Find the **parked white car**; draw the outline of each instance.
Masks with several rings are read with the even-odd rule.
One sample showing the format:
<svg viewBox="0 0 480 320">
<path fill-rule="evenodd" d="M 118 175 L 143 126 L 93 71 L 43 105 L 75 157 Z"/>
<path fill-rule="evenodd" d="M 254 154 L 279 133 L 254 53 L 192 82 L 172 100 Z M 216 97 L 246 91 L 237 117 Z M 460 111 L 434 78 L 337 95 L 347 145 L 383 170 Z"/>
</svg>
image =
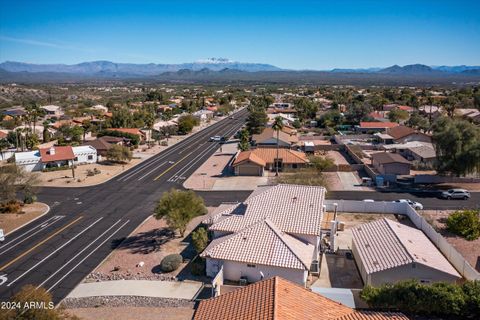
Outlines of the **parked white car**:
<svg viewBox="0 0 480 320">
<path fill-rule="evenodd" d="M 423 210 L 423 205 L 421 203 L 413 201 L 409 199 L 399 199 L 392 202 L 401 203 L 407 203 L 413 208 L 417 210 Z"/>
<path fill-rule="evenodd" d="M 3 242 L 5 239 L 4 233 L 3 229 L 0 229 L 0 242 Z"/>
<path fill-rule="evenodd" d="M 463 189 L 452 189 L 442 192 L 442 198 L 450 200 L 451 199 L 461 199 L 466 200 L 470 198 L 470 194 L 467 190 Z"/>
<path fill-rule="evenodd" d="M 212 136 L 211 138 L 210 136 L 210 141 L 217 142 L 221 141 L 221 136 Z"/>
</svg>

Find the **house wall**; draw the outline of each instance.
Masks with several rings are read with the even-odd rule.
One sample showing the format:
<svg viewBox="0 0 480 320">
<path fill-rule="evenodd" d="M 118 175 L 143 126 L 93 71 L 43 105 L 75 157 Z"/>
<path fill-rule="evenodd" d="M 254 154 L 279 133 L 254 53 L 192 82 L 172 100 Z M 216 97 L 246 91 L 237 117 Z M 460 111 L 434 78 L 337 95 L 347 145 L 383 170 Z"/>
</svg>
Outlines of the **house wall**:
<svg viewBox="0 0 480 320">
<path fill-rule="evenodd" d="M 410 166 L 409 164 L 399 163 L 389 163 L 381 164 L 374 160 L 372 162 L 374 167 L 381 173 L 384 174 L 408 175 L 410 174 Z"/>
<path fill-rule="evenodd" d="M 248 176 L 263 176 L 263 171 L 264 171 L 263 167 L 249 161 L 248 161 L 235 166 L 234 169 L 235 175 Z"/>
<path fill-rule="evenodd" d="M 246 263 L 224 260 L 224 261 L 208 258 L 206 260 L 206 272 L 208 277 L 215 277 L 223 264 L 223 275 L 224 279 L 234 281 L 239 281 L 242 277 L 247 279 L 250 282 L 256 282 L 262 280 L 260 272 L 264 274 L 264 280 L 275 276 L 279 276 L 286 279 L 299 284 L 305 286 L 308 275 L 308 270 L 293 269 L 255 264 L 251 264 L 255 267 L 248 267 Z"/>
<path fill-rule="evenodd" d="M 458 278 L 423 265 L 419 263 L 411 263 L 409 264 L 371 274 L 369 278 L 369 282 L 365 283 L 374 286 L 379 286 L 386 283 L 394 283 L 409 279 L 415 279 L 421 282 L 427 283 L 440 282 L 446 282 L 455 283 Z"/>
<path fill-rule="evenodd" d="M 97 161 L 97 153 L 95 152 L 91 152 L 89 153 L 74 153 L 74 154 L 77 159 L 75 160 L 75 164 L 85 164 L 96 163 Z M 89 158 L 90 156 L 90 160 Z"/>
<path fill-rule="evenodd" d="M 41 171 L 43 168 L 42 163 L 39 161 L 24 161 L 20 162 L 16 162 L 17 167 L 18 166 L 21 166 L 25 171 L 30 172 L 37 171 Z"/>
</svg>

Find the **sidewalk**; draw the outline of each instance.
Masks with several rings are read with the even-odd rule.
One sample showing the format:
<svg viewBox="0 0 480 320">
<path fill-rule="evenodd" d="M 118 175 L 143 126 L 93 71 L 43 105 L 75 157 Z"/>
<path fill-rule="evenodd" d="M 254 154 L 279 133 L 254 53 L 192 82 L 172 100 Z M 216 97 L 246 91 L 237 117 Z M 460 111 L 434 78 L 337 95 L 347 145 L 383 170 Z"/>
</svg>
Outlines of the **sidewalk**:
<svg viewBox="0 0 480 320">
<path fill-rule="evenodd" d="M 99 296 L 137 296 L 162 298 L 183 299 L 189 300 L 193 299 L 202 286 L 202 282 L 185 281 L 181 282 L 175 281 L 160 281 L 138 280 L 119 280 L 115 281 L 109 281 L 86 283 L 79 284 L 66 298 L 79 298 Z"/>
</svg>

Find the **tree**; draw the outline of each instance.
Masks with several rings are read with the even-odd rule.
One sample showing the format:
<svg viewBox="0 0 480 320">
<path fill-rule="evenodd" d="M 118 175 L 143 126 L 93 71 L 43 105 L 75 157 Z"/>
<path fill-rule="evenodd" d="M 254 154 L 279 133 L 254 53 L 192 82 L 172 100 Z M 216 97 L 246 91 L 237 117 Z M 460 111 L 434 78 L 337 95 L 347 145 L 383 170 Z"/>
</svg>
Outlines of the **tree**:
<svg viewBox="0 0 480 320">
<path fill-rule="evenodd" d="M 4 202 L 12 200 L 15 200 L 18 192 L 23 192 L 26 199 L 29 198 L 33 199 L 36 192 L 37 191 L 35 186 L 38 184 L 38 175 L 30 173 L 25 171 L 22 167 L 18 167 L 14 164 L 7 164 L 9 165 L 0 166 L 0 202 Z"/>
<path fill-rule="evenodd" d="M 51 135 L 49 129 L 50 123 L 48 121 L 44 121 L 43 124 L 43 131 L 42 133 L 43 137 L 43 142 L 49 142 L 51 138 Z"/>
<path fill-rule="evenodd" d="M 277 137 L 276 146 L 276 158 L 274 162 L 275 164 L 275 176 L 278 176 L 279 172 L 279 133 L 283 128 L 284 127 L 283 120 L 280 116 L 277 116 L 274 120 L 273 125 L 272 123 L 272 128 L 276 133 Z"/>
<path fill-rule="evenodd" d="M 459 235 L 470 241 L 478 239 L 480 236 L 480 212 L 476 210 L 464 210 L 462 211 L 457 211 L 450 215 L 447 219 L 446 223 L 448 230 L 455 234 Z"/>
<path fill-rule="evenodd" d="M 320 118 L 319 125 L 322 127 L 329 127 L 333 128 L 343 123 L 344 117 L 338 110 L 332 110 L 323 114 Z"/>
<path fill-rule="evenodd" d="M 305 97 L 300 97 L 302 98 L 295 99 L 294 102 L 294 107 L 297 111 L 297 115 L 300 120 L 303 121 L 307 119 L 314 119 L 318 110 L 318 105 L 315 103 L 310 99 Z"/>
<path fill-rule="evenodd" d="M 250 143 L 249 141 L 250 139 L 248 131 L 246 129 L 242 129 L 242 131 L 240 131 L 240 141 L 238 145 L 238 148 L 242 151 L 246 151 L 250 149 Z"/>
<path fill-rule="evenodd" d="M 154 211 L 154 215 L 156 219 L 160 219 L 164 218 L 171 229 L 178 230 L 183 238 L 187 225 L 194 217 L 206 214 L 207 210 L 205 206 L 202 197 L 197 196 L 192 190 L 184 191 L 174 189 L 164 193 L 158 203 Z"/>
<path fill-rule="evenodd" d="M 21 308 L 13 308 L 3 312 L 0 319 L 11 320 L 29 320 L 33 319 L 38 320 L 69 320 L 79 319 L 75 316 L 72 316 L 67 313 L 61 308 L 55 308 L 51 294 L 43 288 L 38 288 L 33 285 L 26 285 L 17 293 L 11 298 L 11 302 L 18 304 Z M 33 303 L 37 305 L 42 305 L 42 307 L 36 307 L 32 308 L 28 307 Z"/>
<path fill-rule="evenodd" d="M 107 151 L 107 152 L 106 156 L 109 161 L 118 162 L 129 162 L 132 158 L 132 154 L 131 150 L 127 147 L 120 145 L 112 145 Z"/>
<path fill-rule="evenodd" d="M 409 114 L 407 111 L 396 108 L 395 108 L 388 113 L 388 117 L 391 122 L 399 122 L 407 120 L 409 118 Z"/>
<path fill-rule="evenodd" d="M 60 135 L 59 139 L 62 140 L 79 144 L 82 140 L 83 133 L 84 131 L 82 127 L 78 126 L 71 126 L 67 124 L 63 124 L 58 130 L 58 134 Z"/>
<path fill-rule="evenodd" d="M 116 128 L 130 128 L 134 127 L 134 119 L 132 114 L 129 109 L 128 109 L 124 107 L 117 109 L 112 112 L 112 117 L 110 120 L 111 127 Z"/>
<path fill-rule="evenodd" d="M 178 121 L 178 130 L 179 134 L 187 134 L 191 132 L 195 126 L 199 124 L 199 120 L 193 116 L 191 115 L 187 115 L 180 117 Z"/>
<path fill-rule="evenodd" d="M 436 169 L 441 173 L 450 173 L 458 176 L 476 172 L 480 172 L 480 128 L 467 121 L 459 119 L 452 119 L 444 117 L 440 117 L 433 125 L 433 142 L 435 146 L 437 156 Z"/>
<path fill-rule="evenodd" d="M 372 107 L 367 103 L 365 102 L 353 102 L 355 103 L 351 104 L 345 116 L 345 117 L 349 123 L 358 123 L 361 121 L 365 120 L 368 116 L 369 113 L 373 111 Z"/>
<path fill-rule="evenodd" d="M 199 254 L 207 247 L 208 243 L 208 234 L 206 229 L 202 227 L 201 227 L 196 230 L 197 231 L 192 232 L 192 239 L 193 245 L 198 254 Z"/>
<path fill-rule="evenodd" d="M 327 157 L 325 157 L 313 156 L 309 158 L 310 163 L 317 171 L 319 173 L 323 172 L 324 170 L 333 166 L 334 166 L 334 162 L 331 158 Z"/>
<path fill-rule="evenodd" d="M 267 109 L 269 105 L 271 100 L 269 97 L 264 96 L 262 97 L 254 97 L 252 98 L 248 107 L 249 114 L 247 118 L 247 130 L 249 131 L 250 135 L 257 134 L 261 133 L 265 127 L 268 121 L 268 117 L 266 113 L 266 109 Z"/>
<path fill-rule="evenodd" d="M 421 115 L 417 112 L 413 112 L 408 120 L 406 124 L 411 127 L 415 129 L 421 130 L 425 133 L 430 127 L 430 125 L 428 119 Z"/>
</svg>

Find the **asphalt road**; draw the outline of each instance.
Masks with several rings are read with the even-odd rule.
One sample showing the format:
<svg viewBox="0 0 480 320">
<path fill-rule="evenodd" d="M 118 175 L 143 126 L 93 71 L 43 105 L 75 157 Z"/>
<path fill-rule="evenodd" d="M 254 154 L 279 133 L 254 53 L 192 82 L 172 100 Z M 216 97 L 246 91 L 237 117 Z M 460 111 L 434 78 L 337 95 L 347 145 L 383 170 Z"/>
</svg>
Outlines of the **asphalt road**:
<svg viewBox="0 0 480 320">
<path fill-rule="evenodd" d="M 47 215 L 6 237 L 5 243 L 0 244 L 0 300 L 6 300 L 23 286 L 29 284 L 42 286 L 51 292 L 55 303 L 62 299 L 112 251 L 119 239 L 127 236 L 153 212 L 154 205 L 165 191 L 173 187 L 180 188 L 185 178 L 192 174 L 219 147 L 219 143 L 207 141 L 212 135 L 233 135 L 243 124 L 247 115 L 247 110 L 237 112 L 234 119 L 227 118 L 193 135 L 105 183 L 94 187 L 76 188 L 42 188 L 39 194 L 39 201 L 46 202 L 51 206 L 51 210 Z M 201 194 L 208 206 L 217 205 L 225 201 L 243 201 L 250 192 L 206 192 Z"/>
<path fill-rule="evenodd" d="M 377 201 L 391 201 L 399 199 L 409 199 L 421 203 L 424 207 L 424 209 L 439 210 L 448 210 L 468 208 L 473 208 L 480 209 L 480 192 L 471 192 L 471 198 L 467 200 L 448 200 L 440 198 L 441 191 L 408 191 L 402 192 L 396 191 L 329 191 L 326 196 L 328 199 L 345 200 L 358 200 L 371 199 Z"/>
</svg>

